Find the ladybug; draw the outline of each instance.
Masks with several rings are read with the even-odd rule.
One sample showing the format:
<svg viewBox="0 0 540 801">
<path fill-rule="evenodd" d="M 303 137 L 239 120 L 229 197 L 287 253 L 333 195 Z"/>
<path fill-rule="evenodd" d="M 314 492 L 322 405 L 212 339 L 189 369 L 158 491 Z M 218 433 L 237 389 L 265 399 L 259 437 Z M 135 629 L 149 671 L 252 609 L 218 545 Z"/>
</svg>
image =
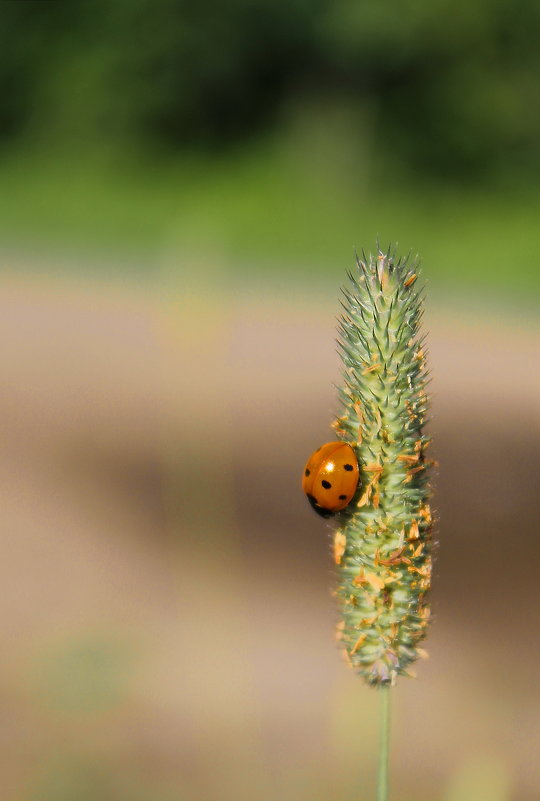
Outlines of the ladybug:
<svg viewBox="0 0 540 801">
<path fill-rule="evenodd" d="M 302 480 L 302 486 L 313 509 L 323 517 L 328 517 L 345 508 L 351 501 L 356 491 L 359 480 L 359 470 L 358 461 L 352 446 L 342 440 L 324 444 L 311 455 L 306 463 Z"/>
</svg>

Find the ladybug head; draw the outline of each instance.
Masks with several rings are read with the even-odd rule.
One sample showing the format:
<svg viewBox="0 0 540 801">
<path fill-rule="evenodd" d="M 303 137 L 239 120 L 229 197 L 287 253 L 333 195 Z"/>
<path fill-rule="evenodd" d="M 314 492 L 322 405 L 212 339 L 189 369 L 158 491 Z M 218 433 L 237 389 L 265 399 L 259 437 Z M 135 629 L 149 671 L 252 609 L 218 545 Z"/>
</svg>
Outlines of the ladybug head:
<svg viewBox="0 0 540 801">
<path fill-rule="evenodd" d="M 308 493 L 307 492 L 307 497 L 310 504 L 314 510 L 318 514 L 324 518 L 330 518 L 335 514 L 331 510 L 321 507 L 317 502 L 314 496 Z"/>
</svg>

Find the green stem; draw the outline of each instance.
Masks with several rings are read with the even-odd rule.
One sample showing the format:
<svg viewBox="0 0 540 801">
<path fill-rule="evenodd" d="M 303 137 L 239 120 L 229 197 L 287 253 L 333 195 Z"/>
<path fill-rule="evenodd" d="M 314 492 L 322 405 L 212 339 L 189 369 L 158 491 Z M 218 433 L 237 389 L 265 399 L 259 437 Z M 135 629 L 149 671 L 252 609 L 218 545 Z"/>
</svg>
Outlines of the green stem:
<svg viewBox="0 0 540 801">
<path fill-rule="evenodd" d="M 388 774 L 389 752 L 390 724 L 390 687 L 382 687 L 379 691 L 381 696 L 380 717 L 380 734 L 379 757 L 378 774 L 377 801 L 388 801 Z"/>
</svg>

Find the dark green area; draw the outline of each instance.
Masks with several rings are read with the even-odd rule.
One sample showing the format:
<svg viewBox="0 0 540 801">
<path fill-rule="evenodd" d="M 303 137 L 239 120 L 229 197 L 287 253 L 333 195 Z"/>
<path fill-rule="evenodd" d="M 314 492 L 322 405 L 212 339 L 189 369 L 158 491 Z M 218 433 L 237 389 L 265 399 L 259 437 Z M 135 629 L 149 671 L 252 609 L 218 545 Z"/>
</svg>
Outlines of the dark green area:
<svg viewBox="0 0 540 801">
<path fill-rule="evenodd" d="M 147 271 L 166 253 L 181 271 L 191 269 L 191 255 L 239 274 L 312 275 L 314 279 L 340 276 L 355 246 L 391 241 L 421 250 L 430 277 L 526 293 L 540 284 L 536 261 L 540 246 L 538 175 L 540 160 L 540 6 L 532 0 L 478 0 L 434 0 L 363 2 L 356 0 L 231 0 L 225 6 L 218 0 L 97 0 L 78 3 L 56 2 L 3 2 L 0 20 L 0 232 L 5 245 L 20 248 L 83 248 L 90 255 L 106 253 Z"/>
<path fill-rule="evenodd" d="M 338 97 L 358 109 L 353 135 L 374 141 L 380 156 L 433 176 L 485 176 L 497 169 L 528 170 L 540 164 L 540 48 L 540 5 L 534 0 L 380 0 L 376 3 L 351 0 L 221 0 L 89 0 L 74 4 L 68 0 L 49 2 L 3 2 L 0 18 L 0 119 L 3 144 L 28 134 L 74 146 L 138 147 L 173 154 L 187 145 L 219 150 L 280 123 L 284 110 L 310 98 L 322 107 Z"/>
</svg>

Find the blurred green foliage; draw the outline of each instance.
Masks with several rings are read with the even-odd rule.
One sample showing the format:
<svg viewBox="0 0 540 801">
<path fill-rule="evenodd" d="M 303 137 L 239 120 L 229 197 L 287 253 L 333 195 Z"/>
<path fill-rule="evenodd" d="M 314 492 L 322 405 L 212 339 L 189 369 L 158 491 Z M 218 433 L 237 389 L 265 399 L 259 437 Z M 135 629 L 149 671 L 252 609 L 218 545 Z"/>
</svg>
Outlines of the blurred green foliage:
<svg viewBox="0 0 540 801">
<path fill-rule="evenodd" d="M 30 680 L 36 694 L 36 698 L 49 709 L 69 715 L 73 714 L 95 716 L 117 707 L 125 700 L 135 658 L 131 645 L 125 637 L 102 632 L 87 633 L 60 642 L 39 654 L 36 660 L 36 675 Z"/>
<path fill-rule="evenodd" d="M 504 289 L 522 298 L 540 283 L 535 255 L 540 251 L 538 172 L 540 165 L 540 5 L 532 0 L 412 0 L 368 2 L 357 0 L 221 0 L 97 0 L 38 2 L 2 2 L 0 20 L 0 226 L 4 246 L 84 245 L 93 270 L 100 264 L 95 254 L 118 247 L 130 269 L 164 257 L 189 273 L 194 263 L 220 265 L 229 273 L 300 274 L 338 280 L 355 247 L 398 241 L 402 250 L 418 246 L 428 267 L 426 277 Z"/>
<path fill-rule="evenodd" d="M 154 776 L 148 777 L 138 766 L 134 757 L 132 763 L 121 764 L 103 754 L 103 749 L 94 749 L 87 753 L 83 747 L 81 752 L 69 753 L 69 749 L 62 755 L 55 754 L 50 756 L 38 770 L 34 771 L 23 796 L 16 796 L 25 801 L 77 801 L 132 801 L 185 801 L 179 794 L 178 785 L 173 788 L 167 787 L 167 783 Z"/>
<path fill-rule="evenodd" d="M 303 138 L 301 154 L 292 134 L 281 140 L 270 140 L 226 157 L 187 156 L 171 164 L 135 170 L 108 167 L 106 161 L 56 159 L 52 161 L 19 157 L 0 164 L 0 237 L 13 254 L 23 245 L 24 265 L 35 251 L 46 269 L 125 271 L 142 276 L 156 270 L 176 271 L 189 279 L 203 272 L 219 285 L 220 272 L 225 280 L 273 280 L 277 286 L 291 285 L 294 275 L 315 290 L 340 283 L 356 248 L 373 248 L 378 237 L 382 245 L 399 242 L 400 250 L 419 249 L 426 279 L 436 281 L 445 292 L 468 293 L 489 303 L 496 292 L 505 291 L 507 312 L 512 294 L 521 307 L 530 303 L 532 312 L 540 285 L 537 255 L 540 250 L 540 198 L 532 187 L 511 193 L 399 182 L 372 182 L 358 170 L 347 176 L 348 154 L 340 137 L 324 136 L 313 127 L 314 140 Z"/>
<path fill-rule="evenodd" d="M 534 0 L 380 0 L 376 3 L 356 0 L 232 0 L 224 4 L 217 0 L 88 0 L 75 4 L 65 0 L 50 2 L 3 2 L 0 23 L 0 127 L 4 144 L 26 135 L 60 144 L 104 144 L 122 150 L 142 146 L 144 150 L 174 152 L 189 144 L 204 148 L 221 148 L 227 143 L 237 143 L 256 130 L 278 124 L 285 109 L 313 98 L 323 108 L 338 97 L 357 108 L 356 133 L 360 139 L 370 138 L 380 157 L 392 164 L 404 164 L 427 175 L 482 176 L 498 169 L 528 170 L 540 164 L 540 51 L 537 46 L 540 27 L 540 5 Z"/>
</svg>

